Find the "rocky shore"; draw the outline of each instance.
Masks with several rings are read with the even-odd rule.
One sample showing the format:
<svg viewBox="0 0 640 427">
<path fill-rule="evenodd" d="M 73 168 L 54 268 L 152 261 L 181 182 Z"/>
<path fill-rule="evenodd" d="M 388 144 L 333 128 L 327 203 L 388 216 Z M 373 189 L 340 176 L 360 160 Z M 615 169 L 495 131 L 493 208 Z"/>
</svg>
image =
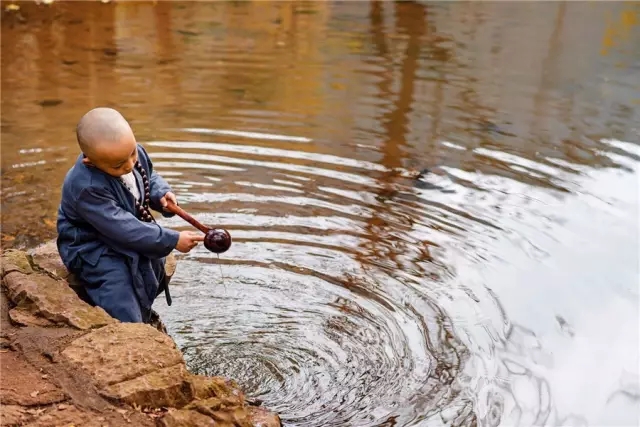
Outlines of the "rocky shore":
<svg viewBox="0 0 640 427">
<path fill-rule="evenodd" d="M 276 427 L 281 425 L 278 415 L 264 408 L 250 404 L 239 387 L 231 379 L 193 375 L 187 369 L 182 355 L 171 337 L 148 325 L 120 323 L 100 308 L 90 306 L 79 299 L 71 288 L 73 282 L 59 258 L 53 241 L 30 252 L 7 250 L 2 253 L 2 290 L 0 301 L 0 425 L 40 427 L 67 426 L 85 427 L 152 426 L 174 427 L 201 426 Z M 175 269 L 175 260 L 171 256 L 167 266 L 167 274 L 172 275 Z"/>
</svg>

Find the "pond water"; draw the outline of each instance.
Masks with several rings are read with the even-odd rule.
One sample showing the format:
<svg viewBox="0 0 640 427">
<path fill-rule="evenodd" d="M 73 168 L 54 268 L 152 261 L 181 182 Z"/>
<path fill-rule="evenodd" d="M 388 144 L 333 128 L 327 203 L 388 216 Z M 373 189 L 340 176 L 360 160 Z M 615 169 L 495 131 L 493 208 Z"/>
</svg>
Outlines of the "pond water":
<svg viewBox="0 0 640 427">
<path fill-rule="evenodd" d="M 158 171 L 171 183 L 183 207 L 203 223 L 228 228 L 235 241 L 219 259 L 201 246 L 181 258 L 174 282 L 171 308 L 160 298 L 155 304 L 194 372 L 233 377 L 252 396 L 280 413 L 286 426 L 427 426 L 636 425 L 639 421 L 639 278 L 640 54 L 640 6 L 621 2 L 287 2 L 227 2 L 20 3 L 19 11 L 2 11 L 2 246 L 30 247 L 55 236 L 55 218 L 62 179 L 78 153 L 74 137 L 75 123 L 86 110 L 99 105 L 117 107 L 131 122 L 139 142 L 147 148 Z M 178 217 L 161 223 L 182 230 L 191 227 Z"/>
</svg>

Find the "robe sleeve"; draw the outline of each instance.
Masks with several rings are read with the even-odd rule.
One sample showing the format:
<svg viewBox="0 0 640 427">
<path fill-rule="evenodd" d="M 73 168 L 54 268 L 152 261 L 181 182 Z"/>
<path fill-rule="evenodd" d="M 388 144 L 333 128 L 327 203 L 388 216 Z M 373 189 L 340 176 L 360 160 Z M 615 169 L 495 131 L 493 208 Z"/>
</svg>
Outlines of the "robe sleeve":
<svg viewBox="0 0 640 427">
<path fill-rule="evenodd" d="M 176 247 L 180 233 L 174 230 L 162 227 L 155 223 L 148 223 L 140 221 L 132 214 L 119 206 L 114 198 L 106 189 L 89 187 L 85 187 L 80 193 L 76 202 L 76 212 L 106 239 L 107 243 L 111 242 L 120 247 L 126 248 L 152 258 L 166 257 Z"/>
<path fill-rule="evenodd" d="M 154 210 L 161 213 L 165 217 L 169 218 L 174 216 L 175 214 L 165 211 L 160 203 L 160 200 L 166 193 L 171 191 L 171 188 L 167 182 L 154 170 L 152 162 L 144 147 L 140 146 L 141 151 L 143 152 L 149 167 L 150 177 L 149 176 L 150 194 L 150 207 Z"/>
<path fill-rule="evenodd" d="M 171 188 L 165 180 L 158 174 L 157 174 L 154 169 L 151 173 L 150 182 L 150 207 L 155 210 L 161 213 L 166 217 L 170 217 L 174 215 L 173 213 L 164 211 L 163 207 L 160 203 L 160 200 L 166 193 L 171 191 Z"/>
</svg>

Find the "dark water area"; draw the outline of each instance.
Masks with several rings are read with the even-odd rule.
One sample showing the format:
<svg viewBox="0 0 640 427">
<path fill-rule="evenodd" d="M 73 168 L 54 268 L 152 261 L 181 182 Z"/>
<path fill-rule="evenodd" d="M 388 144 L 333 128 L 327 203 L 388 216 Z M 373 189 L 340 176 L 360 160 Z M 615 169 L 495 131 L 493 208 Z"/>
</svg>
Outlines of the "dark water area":
<svg viewBox="0 0 640 427">
<path fill-rule="evenodd" d="M 206 225 L 226 227 L 235 239 L 232 248 L 219 259 L 201 246 L 181 258 L 174 281 L 172 307 L 160 299 L 155 304 L 194 372 L 233 377 L 253 396 L 281 414 L 286 426 L 630 426 L 640 424 L 639 327 L 640 5 L 621 2 L 233 2 L 55 2 L 48 6 L 20 2 L 20 11 L 6 11 L 2 2 L 2 246 L 31 247 L 55 235 L 55 218 L 62 179 L 78 153 L 73 128 L 83 113 L 99 104 L 117 108 L 130 120 L 139 142 L 147 148 L 158 171 L 171 183 L 183 207 Z M 176 217 L 161 224 L 181 230 L 191 227 Z"/>
</svg>

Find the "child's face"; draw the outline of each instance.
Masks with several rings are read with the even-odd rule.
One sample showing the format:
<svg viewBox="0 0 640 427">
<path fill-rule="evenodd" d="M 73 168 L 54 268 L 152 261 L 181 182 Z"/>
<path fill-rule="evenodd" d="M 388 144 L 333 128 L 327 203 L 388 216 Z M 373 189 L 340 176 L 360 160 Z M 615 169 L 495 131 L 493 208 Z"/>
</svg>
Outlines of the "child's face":
<svg viewBox="0 0 640 427">
<path fill-rule="evenodd" d="M 131 134 L 121 138 L 117 143 L 99 144 L 91 150 L 91 153 L 86 153 L 85 164 L 89 164 L 114 177 L 118 177 L 131 172 L 138 158 L 136 141 L 134 136 Z"/>
</svg>

